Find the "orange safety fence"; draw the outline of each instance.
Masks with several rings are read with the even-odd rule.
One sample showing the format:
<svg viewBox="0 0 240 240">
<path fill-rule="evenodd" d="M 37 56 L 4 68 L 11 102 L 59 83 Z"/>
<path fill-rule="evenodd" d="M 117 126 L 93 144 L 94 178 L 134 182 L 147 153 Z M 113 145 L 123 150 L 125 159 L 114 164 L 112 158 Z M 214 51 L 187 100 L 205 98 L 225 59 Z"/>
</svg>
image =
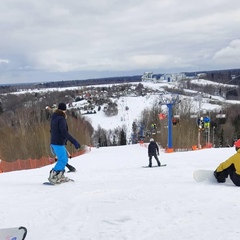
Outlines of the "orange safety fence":
<svg viewBox="0 0 240 240">
<path fill-rule="evenodd" d="M 180 152 L 191 151 L 203 149 L 207 148 L 211 148 L 213 147 L 212 143 L 207 143 L 205 147 L 201 148 L 198 148 L 197 145 L 193 145 L 192 147 L 187 147 L 171 148 L 165 148 L 164 151 L 166 153 Z M 139 141 L 140 146 L 145 147 L 149 146 L 148 145 L 147 143 L 144 143 L 144 141 Z"/>
<path fill-rule="evenodd" d="M 55 163 L 55 159 L 50 157 L 43 157 L 39 159 L 32 159 L 30 158 L 26 160 L 21 160 L 19 159 L 13 162 L 7 162 L 2 160 L 0 163 L 0 173 L 13 171 L 22 170 L 33 169 L 38 168 L 49 165 L 53 163 Z M 70 155 L 73 157 L 75 157 L 81 155 L 87 152 L 91 151 L 91 147 L 89 147 L 83 150 L 74 153 Z"/>
<path fill-rule="evenodd" d="M 143 142 L 145 141 L 140 140 L 142 141 L 139 141 L 140 146 L 145 147 L 147 147 L 147 144 Z"/>
<path fill-rule="evenodd" d="M 192 148 L 193 152 L 195 150 L 199 150 L 198 149 L 197 145 L 193 145 Z"/>
<path fill-rule="evenodd" d="M 166 148 L 165 151 L 165 153 L 170 153 L 174 152 L 174 149 L 172 148 Z"/>
<path fill-rule="evenodd" d="M 204 148 L 212 148 L 213 147 L 212 143 L 207 143 Z"/>
</svg>

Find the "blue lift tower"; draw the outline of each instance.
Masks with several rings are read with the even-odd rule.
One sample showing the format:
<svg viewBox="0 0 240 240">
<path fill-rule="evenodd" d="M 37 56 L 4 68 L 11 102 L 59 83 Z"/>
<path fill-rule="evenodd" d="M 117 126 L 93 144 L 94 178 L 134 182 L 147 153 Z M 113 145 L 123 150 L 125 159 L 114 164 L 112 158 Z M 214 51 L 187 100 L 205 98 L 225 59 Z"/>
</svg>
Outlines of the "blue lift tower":
<svg viewBox="0 0 240 240">
<path fill-rule="evenodd" d="M 172 141 L 172 107 L 176 104 L 180 103 L 182 101 L 180 100 L 179 99 L 179 95 L 177 94 L 171 94 L 167 93 L 169 94 L 161 94 L 160 96 L 160 100 L 159 104 L 162 105 L 166 105 L 168 109 L 168 143 L 167 147 L 168 149 L 172 149 L 173 148 Z"/>
</svg>

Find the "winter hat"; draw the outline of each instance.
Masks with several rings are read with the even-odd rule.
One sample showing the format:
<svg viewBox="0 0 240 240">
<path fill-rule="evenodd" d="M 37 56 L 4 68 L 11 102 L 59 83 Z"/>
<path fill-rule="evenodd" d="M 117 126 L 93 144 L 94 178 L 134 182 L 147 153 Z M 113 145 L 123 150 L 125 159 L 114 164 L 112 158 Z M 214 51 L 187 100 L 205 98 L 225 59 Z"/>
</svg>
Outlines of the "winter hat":
<svg viewBox="0 0 240 240">
<path fill-rule="evenodd" d="M 234 146 L 238 148 L 240 148 L 240 139 L 238 140 L 235 142 L 234 141 Z"/>
<path fill-rule="evenodd" d="M 150 142 L 153 142 L 155 140 L 152 138 L 151 137 Z"/>
<path fill-rule="evenodd" d="M 64 103 L 59 103 L 58 108 L 60 110 L 65 111 L 67 108 L 66 104 Z"/>
</svg>

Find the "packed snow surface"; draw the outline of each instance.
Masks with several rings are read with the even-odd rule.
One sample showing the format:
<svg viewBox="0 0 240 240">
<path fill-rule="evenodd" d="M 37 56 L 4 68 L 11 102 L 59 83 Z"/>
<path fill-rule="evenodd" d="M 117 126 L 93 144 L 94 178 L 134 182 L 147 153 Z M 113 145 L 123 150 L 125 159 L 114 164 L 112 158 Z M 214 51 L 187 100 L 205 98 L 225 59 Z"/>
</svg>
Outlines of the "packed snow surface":
<svg viewBox="0 0 240 240">
<path fill-rule="evenodd" d="M 26 170 L 4 173 L 0 174 L 1 194 L 0 202 L 1 206 L 1 228 L 24 226 L 28 229 L 27 240 L 70 240 L 74 239 L 89 240 L 160 240 L 194 240 L 211 239 L 226 240 L 239 239 L 240 235 L 238 216 L 240 209 L 239 200 L 240 194 L 239 189 L 230 182 L 223 184 L 206 182 L 198 183 L 193 180 L 193 172 L 197 169 L 207 169 L 214 170 L 223 161 L 235 153 L 234 148 L 209 149 L 195 151 L 168 153 L 160 152 L 160 161 L 167 164 L 167 167 L 155 168 L 141 168 L 148 164 L 147 147 L 148 143 L 141 146 L 139 144 L 114 147 L 94 148 L 88 153 L 71 159 L 69 163 L 78 169 L 76 173 L 66 173 L 67 176 L 72 178 L 76 181 L 54 186 L 48 186 L 41 184 L 46 180 L 53 165 L 31 170 Z"/>
</svg>

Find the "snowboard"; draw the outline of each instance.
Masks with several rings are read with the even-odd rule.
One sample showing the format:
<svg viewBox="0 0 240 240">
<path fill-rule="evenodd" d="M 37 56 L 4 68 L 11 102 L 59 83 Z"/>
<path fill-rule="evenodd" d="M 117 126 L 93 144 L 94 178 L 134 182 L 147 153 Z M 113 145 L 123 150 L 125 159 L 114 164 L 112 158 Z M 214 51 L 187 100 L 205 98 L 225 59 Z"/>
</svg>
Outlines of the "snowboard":
<svg viewBox="0 0 240 240">
<path fill-rule="evenodd" d="M 162 167 L 167 166 L 167 164 L 161 164 L 160 166 L 156 165 L 152 166 L 153 167 L 145 166 L 141 166 L 144 168 L 149 168 Z"/>
<path fill-rule="evenodd" d="M 62 183 L 74 182 L 74 180 L 69 178 L 69 180 L 61 183 L 54 184 L 48 181 L 47 182 L 43 182 L 43 185 L 48 185 L 52 186 L 59 185 L 64 184 Z"/>
<path fill-rule="evenodd" d="M 27 234 L 27 230 L 26 228 L 21 226 L 22 227 L 8 228 L 0 229 L 0 239 L 3 240 L 24 240 Z"/>
<path fill-rule="evenodd" d="M 212 170 L 195 170 L 193 173 L 193 177 L 196 182 L 202 182 L 206 181 L 214 183 L 217 183 L 217 181 L 213 173 L 215 172 Z"/>
<path fill-rule="evenodd" d="M 68 170 L 67 173 L 75 173 L 77 170 L 74 171 Z"/>
</svg>

